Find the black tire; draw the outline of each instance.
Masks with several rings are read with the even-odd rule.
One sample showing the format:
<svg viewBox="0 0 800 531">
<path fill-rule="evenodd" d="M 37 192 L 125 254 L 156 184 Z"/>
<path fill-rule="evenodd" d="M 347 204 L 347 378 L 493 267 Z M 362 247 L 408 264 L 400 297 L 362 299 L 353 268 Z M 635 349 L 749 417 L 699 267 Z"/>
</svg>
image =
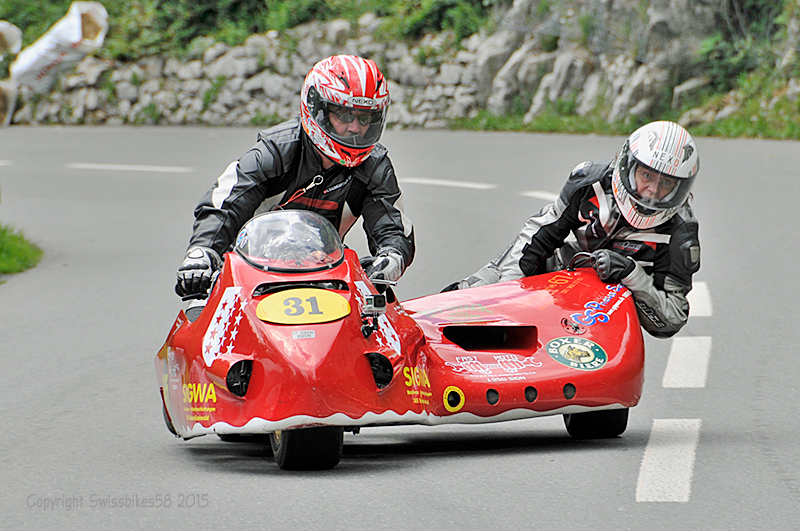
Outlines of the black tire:
<svg viewBox="0 0 800 531">
<path fill-rule="evenodd" d="M 270 444 L 270 437 L 266 434 L 262 435 L 250 434 L 217 434 L 222 441 L 233 443 L 242 443 L 265 444 Z"/>
<path fill-rule="evenodd" d="M 334 426 L 318 427 L 280 431 L 270 434 L 271 445 L 275 461 L 282 470 L 322 470 L 334 468 L 341 459 L 343 443 L 343 428 Z"/>
<path fill-rule="evenodd" d="M 573 438 L 580 439 L 600 439 L 617 437 L 626 430 L 629 413 L 629 408 L 622 409 L 606 410 L 573 414 L 564 414 L 564 421 L 567 431 Z"/>
</svg>

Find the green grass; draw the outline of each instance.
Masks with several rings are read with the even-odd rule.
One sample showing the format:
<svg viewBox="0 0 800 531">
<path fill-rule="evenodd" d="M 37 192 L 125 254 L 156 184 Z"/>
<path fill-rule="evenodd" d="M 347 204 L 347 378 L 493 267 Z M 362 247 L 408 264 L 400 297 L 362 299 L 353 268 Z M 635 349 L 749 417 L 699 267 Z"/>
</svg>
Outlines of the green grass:
<svg viewBox="0 0 800 531">
<path fill-rule="evenodd" d="M 21 272 L 36 266 L 43 255 L 43 251 L 35 245 L 27 241 L 21 232 L 17 232 L 10 227 L 4 225 L 0 225 L 0 275 L 12 274 Z"/>
<path fill-rule="evenodd" d="M 479 112 L 475 118 L 455 119 L 450 122 L 451 129 L 459 129 L 479 131 L 505 131 L 578 134 L 624 135 L 630 133 L 638 124 L 631 122 L 631 124 L 623 123 L 610 124 L 598 116 L 583 117 L 578 115 L 562 114 L 554 110 L 549 110 L 538 116 L 528 124 L 523 123 L 524 115 L 520 114 L 497 116 L 492 115 L 485 110 Z"/>
</svg>

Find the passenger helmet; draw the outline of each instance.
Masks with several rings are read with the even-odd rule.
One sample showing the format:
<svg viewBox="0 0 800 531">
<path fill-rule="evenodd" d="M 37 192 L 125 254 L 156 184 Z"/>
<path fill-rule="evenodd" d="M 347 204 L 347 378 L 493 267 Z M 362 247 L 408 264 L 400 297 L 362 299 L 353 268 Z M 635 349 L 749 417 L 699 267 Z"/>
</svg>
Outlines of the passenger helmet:
<svg viewBox="0 0 800 531">
<path fill-rule="evenodd" d="M 675 123 L 667 121 L 657 121 L 645 125 L 633 132 L 623 146 L 615 164 L 612 187 L 615 200 L 621 212 L 630 225 L 638 229 L 645 229 L 657 226 L 669 220 L 688 199 L 699 168 L 699 155 L 693 139 L 686 129 Z M 638 191 L 635 173 L 639 164 L 652 172 L 677 180 L 675 186 L 663 197 L 644 198 Z"/>
<path fill-rule="evenodd" d="M 374 61 L 351 55 L 336 55 L 318 62 L 311 70 L 305 79 L 301 93 L 301 122 L 305 131 L 317 148 L 334 162 L 349 167 L 357 166 L 366 159 L 381 136 L 385 123 L 387 108 L 390 102 L 387 83 Z M 363 136 L 344 136 L 337 134 L 330 120 L 331 111 L 348 123 L 358 118 L 360 124 L 369 126 Z"/>
</svg>

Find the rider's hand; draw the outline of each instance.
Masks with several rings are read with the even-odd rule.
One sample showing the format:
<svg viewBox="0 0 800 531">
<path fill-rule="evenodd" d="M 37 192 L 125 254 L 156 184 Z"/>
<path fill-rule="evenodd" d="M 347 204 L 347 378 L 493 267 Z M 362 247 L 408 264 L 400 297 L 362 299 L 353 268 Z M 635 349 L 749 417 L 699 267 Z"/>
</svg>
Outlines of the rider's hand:
<svg viewBox="0 0 800 531">
<path fill-rule="evenodd" d="M 395 249 L 385 248 L 378 251 L 376 257 L 365 257 L 361 262 L 370 281 L 380 280 L 384 280 L 392 282 L 397 281 L 401 276 L 403 272 L 403 258 Z"/>
<path fill-rule="evenodd" d="M 591 253 L 591 262 L 600 279 L 604 282 L 614 283 L 618 283 L 635 269 L 635 262 L 630 258 L 613 251 L 606 249 L 601 249 Z"/>
<path fill-rule="evenodd" d="M 221 265 L 221 260 L 218 254 L 214 250 L 203 247 L 194 247 L 188 250 L 184 260 L 177 272 L 177 283 L 175 287 L 176 293 L 182 297 L 193 297 L 202 298 L 210 288 L 213 274 Z"/>
</svg>

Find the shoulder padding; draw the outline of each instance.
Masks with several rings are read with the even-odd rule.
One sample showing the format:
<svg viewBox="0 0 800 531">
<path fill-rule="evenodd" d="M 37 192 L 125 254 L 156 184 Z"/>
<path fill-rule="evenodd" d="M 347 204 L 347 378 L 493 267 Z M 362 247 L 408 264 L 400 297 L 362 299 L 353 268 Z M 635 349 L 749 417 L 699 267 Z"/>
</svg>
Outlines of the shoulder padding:
<svg viewBox="0 0 800 531">
<path fill-rule="evenodd" d="M 573 169 L 567 181 L 563 187 L 560 194 L 560 199 L 565 205 L 570 203 L 570 199 L 576 191 L 585 187 L 590 186 L 604 177 L 611 170 L 611 161 L 606 160 L 596 162 L 590 161 L 586 161 L 580 164 Z"/>
</svg>

